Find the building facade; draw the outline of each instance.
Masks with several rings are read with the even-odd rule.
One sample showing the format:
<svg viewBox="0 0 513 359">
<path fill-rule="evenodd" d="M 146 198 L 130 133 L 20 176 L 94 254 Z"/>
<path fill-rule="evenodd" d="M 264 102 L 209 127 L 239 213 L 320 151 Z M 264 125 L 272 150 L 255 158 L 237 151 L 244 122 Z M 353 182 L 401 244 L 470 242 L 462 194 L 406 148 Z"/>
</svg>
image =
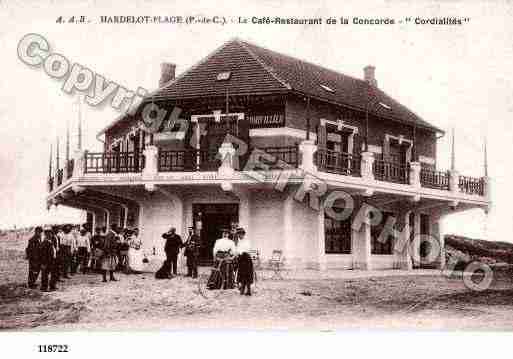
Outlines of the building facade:
<svg viewBox="0 0 513 359">
<path fill-rule="evenodd" d="M 357 79 L 236 39 L 228 42 L 175 79 L 175 65 L 163 64 L 158 90 L 146 97 L 138 107 L 118 118 L 100 132 L 104 139 L 104 151 L 98 154 L 79 149 L 66 158 L 64 168 L 49 171 L 47 204 L 68 206 L 88 211 L 95 226 L 108 226 L 114 223 L 127 227 L 139 227 L 145 251 L 159 255 L 164 250 L 161 234 L 173 226 L 183 235 L 190 226 L 201 229 L 202 259 L 206 262 L 211 259 L 211 250 L 221 228 L 236 222 L 245 229 L 264 262 L 277 250 L 283 251 L 286 266 L 302 268 L 386 269 L 444 265 L 443 242 L 439 226 L 440 219 L 450 213 L 476 208 L 487 210 L 490 204 L 488 177 L 474 178 L 460 175 L 454 167 L 454 150 L 451 170 L 437 169 L 437 139 L 445 133 L 425 121 L 378 88 L 374 66 L 365 66 L 363 79 Z M 429 235 L 437 243 L 428 245 L 418 239 Z"/>
</svg>

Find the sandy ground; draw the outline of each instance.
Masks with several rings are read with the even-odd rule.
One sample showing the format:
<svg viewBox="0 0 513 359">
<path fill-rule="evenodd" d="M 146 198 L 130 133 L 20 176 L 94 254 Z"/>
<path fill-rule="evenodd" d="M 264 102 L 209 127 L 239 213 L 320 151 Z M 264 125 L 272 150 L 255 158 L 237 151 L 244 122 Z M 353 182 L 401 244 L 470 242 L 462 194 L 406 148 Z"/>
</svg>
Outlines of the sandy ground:
<svg viewBox="0 0 513 359">
<path fill-rule="evenodd" d="M 2 237 L 0 241 L 0 330 L 144 330 L 226 328 L 265 329 L 312 329 L 321 330 L 344 329 L 397 329 L 444 330 L 459 329 L 482 330 L 513 330 L 513 270 L 507 267 L 496 271 L 491 288 L 483 292 L 470 291 L 464 285 L 460 275 L 447 276 L 437 271 L 329 271 L 325 272 L 311 271 L 285 272 L 283 280 L 271 279 L 271 272 L 261 272 L 252 297 L 240 296 L 236 290 L 222 291 L 217 297 L 207 299 L 199 295 L 197 280 L 180 276 L 170 280 L 156 280 L 152 273 L 133 275 L 117 274 L 118 282 L 102 283 L 99 274 L 78 275 L 60 284 L 58 292 L 46 293 L 27 289 L 25 285 L 27 264 L 23 259 L 24 240 Z"/>
</svg>

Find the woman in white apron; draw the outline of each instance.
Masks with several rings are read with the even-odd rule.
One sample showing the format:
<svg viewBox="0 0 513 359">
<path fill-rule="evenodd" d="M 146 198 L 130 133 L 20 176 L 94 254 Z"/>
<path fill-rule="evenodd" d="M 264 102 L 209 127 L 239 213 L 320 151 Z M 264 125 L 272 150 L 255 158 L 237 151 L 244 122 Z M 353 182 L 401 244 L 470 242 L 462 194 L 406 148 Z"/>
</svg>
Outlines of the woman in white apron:
<svg viewBox="0 0 513 359">
<path fill-rule="evenodd" d="M 142 241 L 138 238 L 139 233 L 137 228 L 135 228 L 129 240 L 128 261 L 129 270 L 132 272 L 143 272 L 143 261 L 144 257 L 142 247 Z"/>
</svg>

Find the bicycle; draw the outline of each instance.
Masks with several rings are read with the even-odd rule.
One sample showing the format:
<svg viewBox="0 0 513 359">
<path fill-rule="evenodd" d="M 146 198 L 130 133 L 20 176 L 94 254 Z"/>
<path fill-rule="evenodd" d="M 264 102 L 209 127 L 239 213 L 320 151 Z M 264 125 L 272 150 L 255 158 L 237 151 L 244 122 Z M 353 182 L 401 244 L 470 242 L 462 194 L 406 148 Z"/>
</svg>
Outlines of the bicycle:
<svg viewBox="0 0 513 359">
<path fill-rule="evenodd" d="M 236 274 L 233 270 L 233 257 L 229 256 L 217 258 L 215 265 L 209 273 L 198 273 L 198 292 L 206 299 L 216 298 L 225 290 L 236 288 L 235 279 Z"/>
</svg>

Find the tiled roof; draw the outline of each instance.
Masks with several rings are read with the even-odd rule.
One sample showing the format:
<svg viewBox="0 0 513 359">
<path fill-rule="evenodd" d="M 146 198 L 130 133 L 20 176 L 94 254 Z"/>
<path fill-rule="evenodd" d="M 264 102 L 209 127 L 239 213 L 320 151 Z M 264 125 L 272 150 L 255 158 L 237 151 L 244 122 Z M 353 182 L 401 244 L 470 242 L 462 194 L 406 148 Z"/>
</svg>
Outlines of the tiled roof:
<svg viewBox="0 0 513 359">
<path fill-rule="evenodd" d="M 263 48 L 239 39 L 233 39 L 216 50 L 199 63 L 156 91 L 151 95 L 153 99 L 180 99 L 210 96 L 225 96 L 229 94 L 245 95 L 283 93 L 294 93 L 359 110 L 365 111 L 370 96 L 372 104 L 369 108 L 370 112 L 382 117 L 409 123 L 415 122 L 419 126 L 442 132 L 443 131 L 428 123 L 404 106 L 390 97 L 377 87 L 370 86 L 366 81 L 348 76 L 296 58 Z M 217 81 L 217 74 L 227 71 L 231 71 L 231 79 L 224 81 Z"/>
</svg>

